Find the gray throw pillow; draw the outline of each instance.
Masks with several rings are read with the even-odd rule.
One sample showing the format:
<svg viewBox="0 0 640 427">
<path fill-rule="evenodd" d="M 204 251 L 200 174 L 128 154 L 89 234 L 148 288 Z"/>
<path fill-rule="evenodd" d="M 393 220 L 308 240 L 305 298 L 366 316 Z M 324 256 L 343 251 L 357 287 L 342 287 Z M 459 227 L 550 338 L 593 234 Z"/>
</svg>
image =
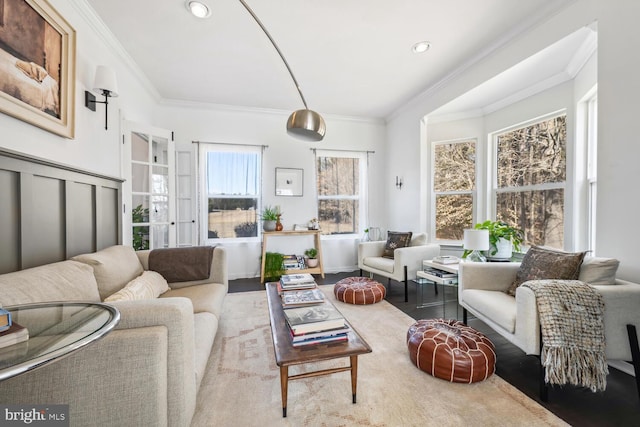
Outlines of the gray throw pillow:
<svg viewBox="0 0 640 427">
<path fill-rule="evenodd" d="M 395 232 L 389 231 L 383 254 L 382 256 L 388 258 L 394 258 L 394 253 L 395 249 L 400 248 L 407 247 L 411 240 L 412 232 Z"/>
<path fill-rule="evenodd" d="M 507 294 L 514 296 L 517 288 L 523 283 L 530 280 L 550 279 L 567 280 L 574 280 L 578 279 L 581 265 L 585 256 L 585 252 L 570 253 L 543 247 L 533 246 L 527 252 L 524 257 L 517 273 L 516 278 L 507 291 Z"/>
</svg>

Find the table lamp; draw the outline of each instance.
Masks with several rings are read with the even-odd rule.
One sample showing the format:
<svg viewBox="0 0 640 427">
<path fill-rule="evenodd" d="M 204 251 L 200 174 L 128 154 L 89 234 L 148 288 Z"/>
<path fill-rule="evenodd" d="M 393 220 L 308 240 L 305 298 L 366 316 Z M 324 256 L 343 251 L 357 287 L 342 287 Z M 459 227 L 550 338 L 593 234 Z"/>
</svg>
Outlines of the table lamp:
<svg viewBox="0 0 640 427">
<path fill-rule="evenodd" d="M 474 262 L 486 262 L 486 257 L 479 251 L 489 250 L 490 246 L 489 241 L 489 230 L 471 229 L 465 229 L 464 234 L 463 249 L 472 251 L 466 258 L 466 260 Z"/>
</svg>

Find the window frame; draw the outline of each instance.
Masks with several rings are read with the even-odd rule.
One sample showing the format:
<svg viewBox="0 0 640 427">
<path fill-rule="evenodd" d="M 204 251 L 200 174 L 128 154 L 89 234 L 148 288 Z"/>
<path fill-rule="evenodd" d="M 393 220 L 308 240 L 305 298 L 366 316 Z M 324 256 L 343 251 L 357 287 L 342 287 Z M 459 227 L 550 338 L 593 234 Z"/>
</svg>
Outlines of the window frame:
<svg viewBox="0 0 640 427">
<path fill-rule="evenodd" d="M 198 210 L 200 217 L 200 224 L 199 231 L 200 241 L 208 245 L 219 244 L 227 242 L 248 242 L 261 241 L 262 237 L 262 229 L 261 222 L 258 215 L 262 210 L 263 202 L 262 198 L 263 194 L 262 184 L 263 180 L 263 151 L 262 146 L 242 145 L 238 145 L 218 143 L 201 143 L 199 157 L 199 175 L 198 180 L 200 189 L 200 193 L 198 199 Z M 258 155 L 257 168 L 256 174 L 257 178 L 257 194 L 255 197 L 231 195 L 227 196 L 220 196 L 216 195 L 216 198 L 244 198 L 257 199 L 256 208 L 257 235 L 250 237 L 222 237 L 213 239 L 208 237 L 208 200 L 210 197 L 207 186 L 207 155 L 211 152 L 254 153 Z"/>
<path fill-rule="evenodd" d="M 488 190 L 489 203 L 487 207 L 488 214 L 487 218 L 496 218 L 497 212 L 497 197 L 499 193 L 518 193 L 532 191 L 540 191 L 561 189 L 563 193 L 564 206 L 563 207 L 563 248 L 566 247 L 568 237 L 567 230 L 567 214 L 570 213 L 568 209 L 567 200 L 568 195 L 567 184 L 570 179 L 569 172 L 569 163 L 572 161 L 569 156 L 569 126 L 568 115 L 566 109 L 561 109 L 534 118 L 526 121 L 491 132 L 488 137 L 490 155 L 488 160 L 487 169 L 487 175 L 491 183 Z M 565 153 L 565 180 L 562 182 L 527 185 L 516 187 L 510 187 L 498 188 L 498 139 L 500 135 L 550 120 L 565 115 L 565 122 L 567 134 L 564 147 Z"/>
<path fill-rule="evenodd" d="M 461 240 L 438 239 L 437 236 L 437 196 L 454 195 L 463 195 L 470 194 L 472 197 L 472 225 L 478 222 L 478 214 L 479 210 L 478 203 L 478 190 L 480 186 L 479 173 L 480 149 L 477 137 L 470 137 L 468 138 L 459 138 L 446 140 L 432 141 L 430 145 L 430 188 L 431 198 L 430 209 L 431 215 L 430 222 L 431 226 L 430 235 L 433 236 L 432 240 L 440 244 L 454 244 L 462 242 Z M 463 143 L 467 143 L 472 141 L 475 145 L 476 158 L 474 165 L 475 184 L 473 190 L 465 191 L 452 191 L 436 192 L 435 187 L 436 161 L 436 146 L 443 145 Z"/>
<path fill-rule="evenodd" d="M 325 150 L 315 150 L 314 169 L 316 200 L 316 218 L 319 218 L 319 208 L 321 200 L 358 200 L 358 229 L 351 233 L 324 234 L 322 238 L 334 238 L 359 236 L 364 233 L 364 229 L 368 227 L 368 153 L 359 151 Z M 318 162 L 321 157 L 347 158 L 359 160 L 359 179 L 358 196 L 341 195 L 335 196 L 321 196 L 318 186 Z"/>
</svg>

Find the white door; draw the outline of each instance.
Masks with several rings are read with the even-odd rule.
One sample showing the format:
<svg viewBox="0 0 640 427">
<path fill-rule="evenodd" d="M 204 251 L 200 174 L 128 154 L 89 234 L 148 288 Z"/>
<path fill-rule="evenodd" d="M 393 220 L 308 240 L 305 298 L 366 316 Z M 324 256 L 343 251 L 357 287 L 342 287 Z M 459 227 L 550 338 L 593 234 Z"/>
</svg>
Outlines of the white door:
<svg viewBox="0 0 640 427">
<path fill-rule="evenodd" d="M 124 124 L 123 172 L 125 180 L 123 187 L 123 243 L 132 245 L 136 250 L 170 247 L 176 247 L 174 149 L 171 131 L 129 121 Z"/>
<path fill-rule="evenodd" d="M 177 201 L 177 246 L 192 246 L 196 245 L 197 232 L 196 195 L 196 151 L 193 143 L 176 143 L 176 179 Z"/>
</svg>

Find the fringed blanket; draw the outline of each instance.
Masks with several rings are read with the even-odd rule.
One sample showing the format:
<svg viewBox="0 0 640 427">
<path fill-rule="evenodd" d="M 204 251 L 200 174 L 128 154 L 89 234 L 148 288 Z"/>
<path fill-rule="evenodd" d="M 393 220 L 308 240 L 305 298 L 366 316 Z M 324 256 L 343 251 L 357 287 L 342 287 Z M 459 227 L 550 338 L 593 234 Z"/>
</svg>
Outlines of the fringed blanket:
<svg viewBox="0 0 640 427">
<path fill-rule="evenodd" d="M 190 281 L 207 279 L 210 275 L 211 269 L 211 265 L 214 247 L 206 246 L 200 247 L 192 247 L 170 248 L 154 249 L 149 254 L 149 269 L 160 273 L 169 283 Z"/>
<path fill-rule="evenodd" d="M 593 392 L 605 390 L 608 369 L 605 352 L 604 321 L 604 303 L 601 295 L 591 286 L 583 282 L 575 280 L 531 280 L 521 285 L 532 289 L 535 294 L 541 324 L 542 346 L 541 361 L 546 370 L 545 382 L 558 385 L 571 384 L 590 388 Z"/>
</svg>

